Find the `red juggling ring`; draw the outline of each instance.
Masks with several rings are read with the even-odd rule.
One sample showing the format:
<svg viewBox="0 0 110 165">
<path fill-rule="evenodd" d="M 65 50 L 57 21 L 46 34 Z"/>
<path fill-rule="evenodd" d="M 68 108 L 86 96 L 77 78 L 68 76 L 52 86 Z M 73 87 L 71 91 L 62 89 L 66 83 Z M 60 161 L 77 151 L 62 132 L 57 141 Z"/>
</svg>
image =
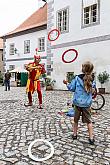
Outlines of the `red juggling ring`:
<svg viewBox="0 0 110 165">
<path fill-rule="evenodd" d="M 78 54 L 77 50 L 73 49 L 69 49 L 65 51 L 62 56 L 62 61 L 65 63 L 71 63 L 75 61 L 78 56 Z M 70 61 L 66 61 L 64 58 L 65 54 L 68 52 L 71 51 L 75 52 L 76 55 L 74 59 Z"/>
<path fill-rule="evenodd" d="M 60 34 L 60 31 L 58 29 L 55 29 L 51 30 L 48 34 L 48 39 L 49 41 L 53 41 L 57 40 Z M 58 34 L 56 38 L 55 39 L 51 39 L 50 36 L 52 32 L 54 32 L 55 30 Z"/>
</svg>

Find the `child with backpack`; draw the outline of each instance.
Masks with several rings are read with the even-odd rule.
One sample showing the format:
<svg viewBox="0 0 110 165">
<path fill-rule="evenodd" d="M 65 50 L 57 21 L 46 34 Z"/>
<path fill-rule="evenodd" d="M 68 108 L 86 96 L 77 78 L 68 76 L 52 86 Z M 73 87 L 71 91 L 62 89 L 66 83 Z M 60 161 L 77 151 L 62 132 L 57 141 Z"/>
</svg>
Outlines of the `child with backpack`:
<svg viewBox="0 0 110 165">
<path fill-rule="evenodd" d="M 73 91 L 74 92 L 73 103 L 75 107 L 74 124 L 73 130 L 73 134 L 72 136 L 73 140 L 77 139 L 78 122 L 80 118 L 82 112 L 82 121 L 83 123 L 87 123 L 88 130 L 89 134 L 89 144 L 93 145 L 95 140 L 94 141 L 93 132 L 93 128 L 92 124 L 91 115 L 90 111 L 92 102 L 92 94 L 95 88 L 96 88 L 96 84 L 94 80 L 93 79 L 92 74 L 94 66 L 93 65 L 91 62 L 88 61 L 83 64 L 82 65 L 82 74 L 75 76 L 75 78 L 69 83 L 65 80 L 63 80 L 63 83 L 66 84 L 69 91 Z"/>
</svg>

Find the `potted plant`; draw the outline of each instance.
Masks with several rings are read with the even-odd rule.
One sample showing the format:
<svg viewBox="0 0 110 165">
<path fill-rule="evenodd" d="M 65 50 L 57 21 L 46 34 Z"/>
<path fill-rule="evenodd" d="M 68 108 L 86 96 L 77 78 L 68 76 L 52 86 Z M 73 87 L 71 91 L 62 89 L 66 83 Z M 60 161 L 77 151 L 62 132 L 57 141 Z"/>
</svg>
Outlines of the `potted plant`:
<svg viewBox="0 0 110 165">
<path fill-rule="evenodd" d="M 75 76 L 74 72 L 68 72 L 67 75 L 67 80 L 70 84 L 71 82 L 75 77 Z"/>
<path fill-rule="evenodd" d="M 47 85 L 45 84 L 46 74 L 45 73 L 40 76 L 40 82 L 42 88 L 43 86 L 43 88 Z"/>
<path fill-rule="evenodd" d="M 54 85 L 56 81 L 51 79 L 52 78 L 47 77 L 46 76 L 45 81 L 46 90 L 53 90 Z"/>
<path fill-rule="evenodd" d="M 101 73 L 99 73 L 97 77 L 99 82 L 100 82 L 101 86 L 101 88 L 99 88 L 99 93 L 100 93 L 104 94 L 105 92 L 105 87 L 104 89 L 103 84 L 109 80 L 109 74 L 105 71 Z"/>
</svg>

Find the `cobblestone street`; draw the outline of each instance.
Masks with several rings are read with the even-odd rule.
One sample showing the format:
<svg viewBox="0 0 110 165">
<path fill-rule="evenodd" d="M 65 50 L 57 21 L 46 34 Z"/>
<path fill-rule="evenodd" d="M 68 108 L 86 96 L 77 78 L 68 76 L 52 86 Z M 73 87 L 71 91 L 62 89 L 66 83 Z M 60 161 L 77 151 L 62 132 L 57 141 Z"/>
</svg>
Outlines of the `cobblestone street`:
<svg viewBox="0 0 110 165">
<path fill-rule="evenodd" d="M 26 101 L 25 87 L 18 88 L 20 87 L 15 87 L 11 88 L 11 91 L 4 91 L 4 87 L 0 87 L 0 165 L 13 165 L 11 164 L 18 165 L 109 165 L 110 163 L 110 95 L 105 95 L 106 103 L 104 107 L 98 114 L 93 115 L 94 125 L 95 145 L 88 144 L 88 134 L 86 125 L 79 122 L 78 140 L 73 141 L 71 136 L 72 134 L 72 125 L 73 121 L 69 117 L 59 116 L 58 111 L 65 109 L 66 104 L 67 100 L 70 95 L 67 91 L 43 91 L 43 109 L 41 110 L 36 108 L 35 104 L 39 104 L 34 102 L 34 104 L 32 107 L 25 107 L 24 104 Z M 30 143 L 36 139 L 45 139 L 49 141 L 53 145 L 54 149 L 54 154 L 50 159 L 43 162 L 36 162 L 29 158 L 28 153 L 28 148 Z M 41 145 L 40 150 L 44 151 L 49 148 L 45 145 Z M 36 94 L 34 94 L 34 99 L 35 101 Z"/>
</svg>

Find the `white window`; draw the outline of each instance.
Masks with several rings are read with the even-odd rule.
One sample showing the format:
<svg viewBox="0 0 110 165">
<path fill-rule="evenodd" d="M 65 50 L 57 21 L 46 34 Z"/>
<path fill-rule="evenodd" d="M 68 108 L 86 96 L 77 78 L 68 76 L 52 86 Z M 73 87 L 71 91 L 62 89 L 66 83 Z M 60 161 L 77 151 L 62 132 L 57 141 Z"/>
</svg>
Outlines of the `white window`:
<svg viewBox="0 0 110 165">
<path fill-rule="evenodd" d="M 57 12 L 57 28 L 58 28 L 60 32 L 68 32 L 69 30 L 69 9 L 67 8 L 64 9 Z"/>
<path fill-rule="evenodd" d="M 30 53 L 30 40 L 26 40 L 25 42 L 24 40 L 24 54 L 29 53 Z"/>
<path fill-rule="evenodd" d="M 9 71 L 14 70 L 15 69 L 15 65 L 9 65 Z M 15 73 L 11 73 L 11 77 L 14 78 L 15 77 Z"/>
<path fill-rule="evenodd" d="M 15 70 L 15 65 L 9 65 L 9 71 L 13 70 L 14 68 Z"/>
<path fill-rule="evenodd" d="M 10 55 L 14 55 L 14 47 L 15 47 L 14 43 L 11 43 L 10 45 L 10 49 L 9 53 Z"/>
<path fill-rule="evenodd" d="M 86 26 L 93 25 L 99 22 L 99 1 L 97 0 L 83 0 L 83 26 Z"/>
<path fill-rule="evenodd" d="M 94 4 L 94 5 L 87 7 L 84 8 L 84 25 L 96 23 L 98 19 L 96 18 L 98 18 L 97 5 L 98 4 Z"/>
<path fill-rule="evenodd" d="M 45 51 L 45 37 L 43 37 L 38 39 L 38 46 L 39 44 L 38 48 L 39 46 L 39 51 L 42 51 L 40 52 Z"/>
</svg>

